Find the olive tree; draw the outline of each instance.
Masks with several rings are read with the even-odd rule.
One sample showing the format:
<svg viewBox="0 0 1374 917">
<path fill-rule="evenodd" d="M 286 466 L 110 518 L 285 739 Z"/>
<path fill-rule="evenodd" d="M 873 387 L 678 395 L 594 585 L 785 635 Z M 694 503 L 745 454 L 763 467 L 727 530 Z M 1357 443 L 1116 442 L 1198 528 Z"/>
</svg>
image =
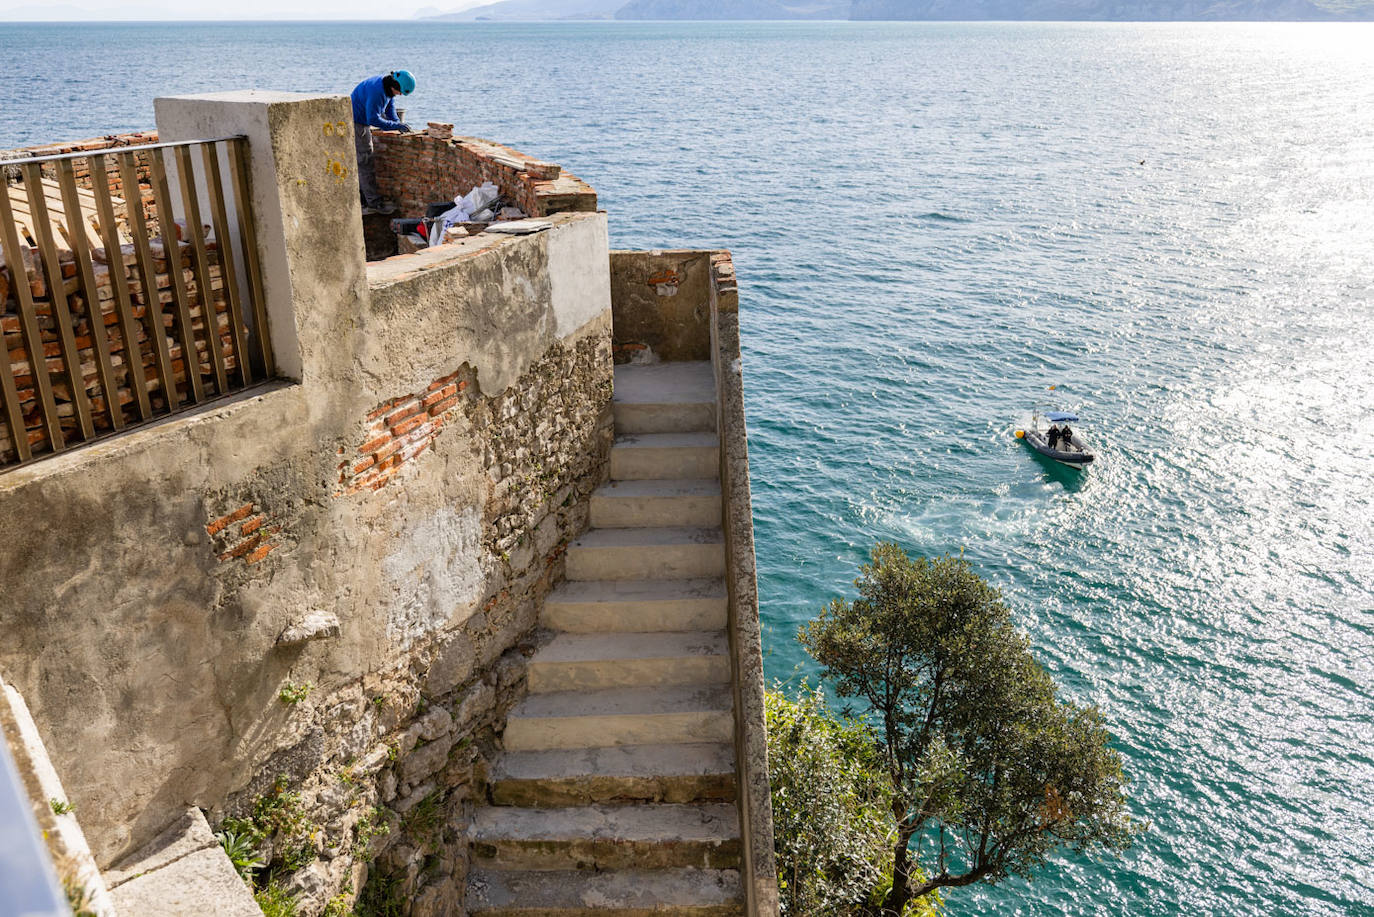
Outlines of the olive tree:
<svg viewBox="0 0 1374 917">
<path fill-rule="evenodd" d="M 764 694 L 781 917 L 854 917 L 868 913 L 885 898 L 891 883 L 890 841 L 895 826 L 891 812 L 892 789 L 880 751 L 868 724 L 832 712 L 821 689 L 802 682 L 793 700 L 780 685 Z M 910 917 L 934 917 L 939 913 L 935 899 L 913 908 Z"/>
<path fill-rule="evenodd" d="M 912 559 L 896 544 L 878 544 L 855 582 L 859 595 L 853 601 L 834 600 L 798 634 L 840 696 L 856 700 L 872 724 L 892 791 L 891 806 L 896 828 L 891 850 L 891 886 L 882 905 L 882 914 L 902 916 L 911 902 L 932 891 L 1033 873 L 1057 849 L 1124 850 L 1140 828 L 1127 813 L 1121 760 L 1097 710 L 1060 700 L 1053 680 L 1032 655 L 1026 637 L 1016 630 L 1000 595 L 961 558 Z"/>
</svg>

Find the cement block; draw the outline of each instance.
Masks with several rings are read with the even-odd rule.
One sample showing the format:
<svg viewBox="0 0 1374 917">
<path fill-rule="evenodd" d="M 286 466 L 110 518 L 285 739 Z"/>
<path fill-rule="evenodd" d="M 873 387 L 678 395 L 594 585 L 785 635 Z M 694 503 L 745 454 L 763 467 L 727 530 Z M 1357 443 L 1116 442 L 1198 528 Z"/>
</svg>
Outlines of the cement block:
<svg viewBox="0 0 1374 917">
<path fill-rule="evenodd" d="M 611 481 L 682 479 L 713 479 L 719 476 L 719 450 L 717 436 L 712 432 L 692 432 L 688 433 L 637 433 L 624 435 L 616 439 L 611 451 Z"/>
<path fill-rule="evenodd" d="M 591 748 L 571 750 L 508 752 L 499 757 L 491 774 L 492 799 L 497 805 L 547 807 L 601 803 L 658 802 L 681 803 L 712 801 L 729 802 L 735 799 L 734 755 L 729 744 L 680 744 Z"/>
<path fill-rule="evenodd" d="M 567 577 L 571 580 L 635 580 L 722 577 L 725 573 L 724 536 L 718 528 L 658 528 L 593 529 L 571 544 L 567 553 Z"/>
<path fill-rule="evenodd" d="M 593 805 L 546 809 L 507 807 L 485 807 L 478 810 L 469 834 L 479 865 L 527 869 L 659 869 L 679 867 L 728 868 L 738 867 L 740 851 L 738 815 L 736 807 L 726 802 L 696 805 L 653 804 L 630 806 Z"/>
<path fill-rule="evenodd" d="M 542 623 L 551 629 L 577 633 L 624 632 L 705 631 L 725 628 L 728 614 L 724 581 L 719 579 L 684 579 L 680 580 L 618 581 L 572 581 L 561 584 L 546 600 L 542 614 Z"/>
<path fill-rule="evenodd" d="M 722 522 L 720 482 L 708 475 L 706 479 L 615 480 L 598 488 L 591 497 L 591 522 L 594 527 L 637 527 L 679 525 L 717 528 Z"/>
<path fill-rule="evenodd" d="M 623 917 L 652 917 L 656 915 L 678 915 L 682 917 L 737 917 L 744 914 L 739 873 L 734 870 L 671 869 L 667 870 L 624 870 L 602 873 L 587 871 L 523 871 L 483 869 L 470 875 L 466 904 L 470 913 L 501 917 L 529 914 L 559 915 L 563 917 L 604 914 L 610 910 Z"/>
<path fill-rule="evenodd" d="M 215 838 L 199 809 L 189 807 L 184 816 L 151 842 L 105 874 L 118 913 L 146 917 L 180 917 L 187 914 L 214 914 L 229 917 L 260 917 L 261 913 L 248 887 L 239 876 Z"/>
</svg>

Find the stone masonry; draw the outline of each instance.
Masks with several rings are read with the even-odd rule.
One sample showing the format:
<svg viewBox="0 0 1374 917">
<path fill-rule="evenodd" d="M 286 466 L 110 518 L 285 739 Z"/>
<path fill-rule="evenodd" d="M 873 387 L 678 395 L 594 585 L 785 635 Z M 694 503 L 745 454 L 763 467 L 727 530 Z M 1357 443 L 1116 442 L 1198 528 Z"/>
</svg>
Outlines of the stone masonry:
<svg viewBox="0 0 1374 917">
<path fill-rule="evenodd" d="M 487 764 L 495 752 L 508 710 L 525 695 L 527 656 L 534 651 L 537 611 L 563 571 L 563 555 L 569 540 L 586 527 L 590 493 L 607 475 L 611 437 L 609 340 L 587 337 L 574 347 L 558 347 L 498 397 L 482 397 L 467 386 L 457 409 L 482 446 L 478 461 L 493 486 L 483 507 L 480 550 L 495 561 L 480 609 L 455 630 L 415 642 L 400 663 L 325 693 L 312 691 L 292 707 L 288 743 L 264 763 L 248 786 L 211 813 L 212 821 L 250 817 L 263 799 L 286 798 L 309 817 L 272 836 L 274 863 L 287 890 L 300 896 L 302 917 L 317 913 L 335 899 L 349 904 L 370 878 L 413 917 L 457 914 L 468 869 L 467 827 L 475 801 L 485 800 Z"/>
</svg>

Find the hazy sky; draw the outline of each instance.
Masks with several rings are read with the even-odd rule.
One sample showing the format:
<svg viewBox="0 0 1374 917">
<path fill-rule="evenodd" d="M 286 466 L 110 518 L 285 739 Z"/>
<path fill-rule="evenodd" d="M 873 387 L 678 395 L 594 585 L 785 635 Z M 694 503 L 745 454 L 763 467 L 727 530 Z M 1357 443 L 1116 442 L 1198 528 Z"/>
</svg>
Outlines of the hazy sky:
<svg viewBox="0 0 1374 917">
<path fill-rule="evenodd" d="M 232 4 L 219 0 L 64 0 L 0 0 L 0 21 L 37 20 L 81 21 L 119 19 L 399 19 L 410 18 L 419 8 L 430 7 L 448 12 L 479 5 L 490 0 L 334 0 L 327 4 L 305 0 L 236 0 Z"/>
</svg>

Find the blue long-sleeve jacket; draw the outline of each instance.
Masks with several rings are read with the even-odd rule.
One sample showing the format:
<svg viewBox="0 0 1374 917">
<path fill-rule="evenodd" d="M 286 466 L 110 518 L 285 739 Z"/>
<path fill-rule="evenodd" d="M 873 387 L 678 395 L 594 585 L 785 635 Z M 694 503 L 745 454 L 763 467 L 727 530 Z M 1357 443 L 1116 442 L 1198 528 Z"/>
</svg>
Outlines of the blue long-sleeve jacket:
<svg viewBox="0 0 1374 917">
<path fill-rule="evenodd" d="M 393 98 L 387 96 L 384 87 L 384 76 L 375 76 L 360 82 L 351 93 L 354 123 L 369 125 L 386 130 L 400 130 L 405 126 L 397 117 Z"/>
</svg>

